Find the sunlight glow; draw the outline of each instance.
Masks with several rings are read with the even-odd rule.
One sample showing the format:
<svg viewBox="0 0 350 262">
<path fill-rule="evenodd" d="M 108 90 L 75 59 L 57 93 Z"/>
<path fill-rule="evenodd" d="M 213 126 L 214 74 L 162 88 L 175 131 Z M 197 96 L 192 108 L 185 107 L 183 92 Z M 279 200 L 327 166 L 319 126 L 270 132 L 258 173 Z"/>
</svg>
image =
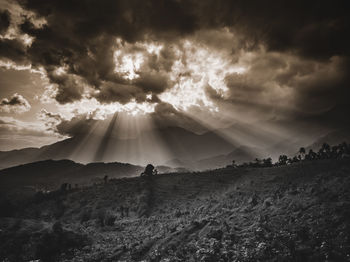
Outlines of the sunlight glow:
<svg viewBox="0 0 350 262">
<path fill-rule="evenodd" d="M 119 50 L 115 52 L 114 56 L 116 65 L 115 70 L 115 72 L 120 73 L 123 77 L 123 78 L 131 80 L 135 79 L 139 77 L 138 70 L 140 70 L 141 65 L 144 61 L 143 55 L 141 53 L 131 54 L 124 54 Z"/>
<path fill-rule="evenodd" d="M 152 118 L 148 115 L 142 115 L 132 116 L 126 113 L 116 113 L 101 121 L 91 121 L 89 125 L 85 125 L 86 131 L 79 141 L 77 147 L 71 152 L 70 157 L 84 163 L 95 161 L 101 161 L 110 162 L 115 161 L 132 163 L 137 164 L 146 164 L 151 162 L 155 164 L 163 164 L 170 159 L 173 159 L 172 148 L 169 148 L 161 135 L 157 132 Z"/>
<path fill-rule="evenodd" d="M 59 67 L 55 69 L 55 74 L 59 76 L 67 73 L 67 66 L 63 67 Z"/>
<path fill-rule="evenodd" d="M 170 79 L 177 82 L 174 87 L 163 93 L 159 96 L 162 101 L 172 104 L 177 109 L 186 110 L 192 106 L 206 106 L 211 111 L 217 111 L 218 109 L 207 96 L 206 89 L 209 86 L 215 90 L 219 95 L 223 95 L 228 89 L 225 83 L 225 77 L 229 74 L 234 73 L 243 74 L 246 70 L 243 66 L 233 65 L 231 61 L 227 58 L 226 54 L 211 50 L 205 46 L 194 43 L 190 41 L 185 40 L 182 49 L 177 49 L 176 53 L 178 60 L 174 62 L 170 75 Z"/>
<path fill-rule="evenodd" d="M 142 65 L 149 56 L 154 55 L 159 56 L 161 50 L 162 50 L 163 46 L 156 43 L 150 42 L 136 42 L 133 47 L 132 45 L 125 43 L 119 38 L 116 40 L 118 48 L 114 53 L 115 67 L 115 72 L 122 75 L 123 79 L 133 80 L 139 78 L 140 76 L 138 73 Z"/>
<path fill-rule="evenodd" d="M 244 65 L 232 61 L 226 51 L 212 49 L 206 45 L 193 40 L 183 40 L 182 42 L 166 47 L 155 42 L 148 41 L 131 44 L 117 39 L 114 54 L 114 59 L 115 65 L 114 72 L 124 79 L 129 80 L 132 85 L 137 79 L 145 76 L 158 74 L 164 76 L 168 79 L 172 86 L 156 96 L 162 101 L 171 104 L 176 110 L 185 111 L 192 107 L 205 107 L 212 112 L 217 112 L 219 109 L 210 98 L 207 92 L 211 89 L 219 96 L 223 96 L 227 93 L 228 89 L 225 82 L 228 75 L 233 73 L 244 74 L 247 69 Z M 107 104 L 102 103 L 93 97 L 97 90 L 89 86 L 74 75 L 69 74 L 70 78 L 76 81 L 83 89 L 83 99 L 63 105 L 55 103 L 58 110 L 65 118 L 69 119 L 78 114 L 87 114 L 88 118 L 99 119 L 104 119 L 108 116 L 117 112 L 124 112 L 132 116 L 146 114 L 154 112 L 155 106 L 158 104 L 154 102 L 152 93 L 146 94 L 146 101 L 141 103 L 138 102 L 134 99 L 125 104 L 114 102 Z M 57 93 L 57 87 L 48 84 L 45 92 L 43 96 L 42 102 L 53 102 Z M 162 67 L 163 59 L 161 52 L 164 48 L 167 48 L 166 52 L 171 52 L 172 56 L 172 62 L 170 70 Z M 55 69 L 55 74 L 59 76 L 68 74 L 68 69 L 65 65 Z M 158 67 L 153 67 L 155 63 Z"/>
<path fill-rule="evenodd" d="M 146 49 L 149 54 L 157 54 L 155 55 L 159 56 L 161 49 L 162 51 L 163 45 L 161 45 L 153 43 L 143 43 L 139 45 L 141 45 L 141 46 L 146 48 Z"/>
<path fill-rule="evenodd" d="M 112 103 L 108 104 L 102 104 L 94 98 L 85 98 L 78 101 L 69 104 L 61 105 L 57 105 L 60 113 L 62 113 L 63 117 L 67 119 L 72 119 L 75 115 L 86 114 L 88 119 L 103 120 L 109 116 L 117 112 L 124 112 L 132 116 L 148 114 L 154 112 L 155 104 L 149 103 L 148 102 L 138 103 L 134 100 L 124 105 L 117 102 Z"/>
</svg>

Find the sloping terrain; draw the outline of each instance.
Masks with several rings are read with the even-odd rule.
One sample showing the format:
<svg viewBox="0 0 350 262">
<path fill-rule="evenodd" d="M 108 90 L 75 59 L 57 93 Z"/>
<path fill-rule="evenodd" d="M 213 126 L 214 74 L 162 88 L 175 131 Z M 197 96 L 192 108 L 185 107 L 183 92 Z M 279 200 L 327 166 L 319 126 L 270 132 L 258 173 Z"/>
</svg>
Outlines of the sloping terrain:
<svg viewBox="0 0 350 262">
<path fill-rule="evenodd" d="M 143 167 L 129 164 L 116 162 L 112 163 L 91 163 L 86 165 L 74 162 L 70 160 L 46 160 L 22 165 L 6 169 L 0 170 L 0 193 L 10 191 L 35 190 L 53 190 L 59 188 L 63 183 L 67 183 L 74 187 L 75 185 L 82 186 L 90 185 L 97 182 L 101 182 L 105 176 L 112 178 L 116 178 L 138 176 L 143 171 Z"/>
<path fill-rule="evenodd" d="M 2 200 L 1 211 L 7 210 L 0 220 L 0 260 L 11 261 L 24 261 L 38 259 L 45 261 L 350 261 L 350 160 L 335 160 L 305 161 L 287 166 L 267 168 L 229 168 L 199 173 L 168 174 L 155 176 L 151 179 L 139 178 L 115 179 L 89 187 L 48 193 L 38 193 L 31 198 Z"/>
<path fill-rule="evenodd" d="M 305 149 L 312 149 L 316 150 L 320 148 L 321 148 L 323 143 L 327 143 L 331 145 L 334 145 L 339 144 L 343 142 L 350 142 L 350 128 L 345 128 L 347 129 L 342 129 L 333 131 L 321 137 L 315 141 L 314 142 L 314 143 L 310 145 Z"/>
<path fill-rule="evenodd" d="M 195 163 L 195 168 L 202 170 L 214 169 L 223 167 L 233 163 L 231 162 L 234 160 L 236 164 L 240 164 L 244 162 L 248 162 L 252 161 L 256 158 L 261 158 L 266 156 L 266 152 L 262 152 L 259 149 L 250 147 L 249 147 L 242 146 L 237 148 L 228 154 L 224 155 L 221 155 L 213 157 L 200 160 Z"/>
</svg>

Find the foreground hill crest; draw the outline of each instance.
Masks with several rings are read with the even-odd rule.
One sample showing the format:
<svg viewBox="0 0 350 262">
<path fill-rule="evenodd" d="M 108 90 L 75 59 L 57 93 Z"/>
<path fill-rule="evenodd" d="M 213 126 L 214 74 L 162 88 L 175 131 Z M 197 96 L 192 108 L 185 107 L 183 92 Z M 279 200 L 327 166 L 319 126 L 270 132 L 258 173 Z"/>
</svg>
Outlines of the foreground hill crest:
<svg viewBox="0 0 350 262">
<path fill-rule="evenodd" d="M 134 178 L 113 179 L 96 183 L 92 186 L 58 190 L 47 194 L 40 193 L 23 199 L 17 193 L 9 193 L 6 198 L 2 198 L 1 209 L 10 211 L 0 218 L 1 259 L 7 258 L 11 261 L 41 259 L 45 261 L 222 261 L 322 261 L 329 259 L 336 261 L 346 261 L 350 250 L 348 231 L 350 227 L 348 220 L 350 205 L 350 160 L 331 160 L 304 161 L 285 166 L 265 168 L 235 168 L 231 167 L 207 172 L 157 175 L 151 180 L 138 177 Z M 60 240 L 71 245 L 60 245 Z"/>
</svg>

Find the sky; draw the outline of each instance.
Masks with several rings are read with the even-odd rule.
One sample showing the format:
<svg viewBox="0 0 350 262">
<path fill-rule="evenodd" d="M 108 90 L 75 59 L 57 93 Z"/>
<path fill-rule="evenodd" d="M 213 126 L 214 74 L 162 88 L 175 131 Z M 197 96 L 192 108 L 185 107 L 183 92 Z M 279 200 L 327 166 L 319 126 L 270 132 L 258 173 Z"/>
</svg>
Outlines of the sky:
<svg viewBox="0 0 350 262">
<path fill-rule="evenodd" d="M 118 130 L 117 136 L 130 138 L 146 130 L 171 126 L 180 127 L 200 134 L 208 130 L 216 130 L 243 123 L 256 130 L 263 130 L 286 137 L 303 137 L 308 141 L 331 130 L 346 128 L 349 124 L 350 101 L 349 76 L 350 30 L 348 1 L 270 1 L 243 1 L 205 0 L 201 1 L 163 0 L 118 0 L 113 1 L 71 0 L 0 0 L 0 150 L 9 150 L 27 147 L 38 147 L 86 132 L 91 122 L 97 123 L 102 136 L 117 112 L 124 121 L 124 127 Z"/>
</svg>

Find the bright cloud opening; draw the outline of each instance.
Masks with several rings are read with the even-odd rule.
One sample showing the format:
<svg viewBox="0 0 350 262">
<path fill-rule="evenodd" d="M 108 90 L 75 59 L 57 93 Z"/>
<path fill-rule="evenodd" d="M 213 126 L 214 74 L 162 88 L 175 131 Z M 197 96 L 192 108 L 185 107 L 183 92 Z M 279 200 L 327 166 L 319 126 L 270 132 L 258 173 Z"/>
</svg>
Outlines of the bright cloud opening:
<svg viewBox="0 0 350 262">
<path fill-rule="evenodd" d="M 142 65 L 145 61 L 149 55 L 155 55 L 159 56 L 161 50 L 162 50 L 163 46 L 156 43 L 150 42 L 151 43 L 145 42 L 138 42 L 133 46 L 127 43 L 122 43 L 121 39 L 117 39 L 117 46 L 118 50 L 116 50 L 114 54 L 115 66 L 115 72 L 122 75 L 123 78 L 130 80 L 136 79 L 140 77 L 138 73 L 140 70 Z"/>
<path fill-rule="evenodd" d="M 204 106 L 208 107 L 210 111 L 216 111 L 218 110 L 211 100 L 209 100 L 206 94 L 205 89 L 209 86 L 218 92 L 218 94 L 223 95 L 228 89 L 225 83 L 225 77 L 229 74 L 236 73 L 241 74 L 246 71 L 245 66 L 232 64 L 232 61 L 228 59 L 226 54 L 218 51 L 214 51 L 203 45 L 186 40 L 183 45 L 182 49 L 177 49 L 176 51 L 178 59 L 173 65 L 170 74 L 170 79 L 177 82 L 174 87 L 165 92 L 160 95 L 160 99 L 165 102 L 172 104 L 177 109 L 186 110 L 192 106 Z"/>
<path fill-rule="evenodd" d="M 117 51 L 116 51 L 114 56 L 116 64 L 115 71 L 115 72 L 120 73 L 123 77 L 123 78 L 131 80 L 135 79 L 139 77 L 139 74 L 137 73 L 140 69 L 142 63 L 143 63 L 144 59 L 142 54 L 141 53 L 131 54 L 124 54 L 119 50 Z"/>
<path fill-rule="evenodd" d="M 133 116 L 147 114 L 154 112 L 155 104 L 150 103 L 146 102 L 142 103 L 138 103 L 134 100 L 126 104 L 121 104 L 117 102 L 108 104 L 102 104 L 94 98 L 84 98 L 79 101 L 72 103 L 64 105 L 57 105 L 58 109 L 62 116 L 66 119 L 70 119 L 77 115 L 86 114 L 88 118 L 94 119 L 105 120 L 108 116 L 118 112 L 124 112 L 128 114 Z"/>
</svg>

